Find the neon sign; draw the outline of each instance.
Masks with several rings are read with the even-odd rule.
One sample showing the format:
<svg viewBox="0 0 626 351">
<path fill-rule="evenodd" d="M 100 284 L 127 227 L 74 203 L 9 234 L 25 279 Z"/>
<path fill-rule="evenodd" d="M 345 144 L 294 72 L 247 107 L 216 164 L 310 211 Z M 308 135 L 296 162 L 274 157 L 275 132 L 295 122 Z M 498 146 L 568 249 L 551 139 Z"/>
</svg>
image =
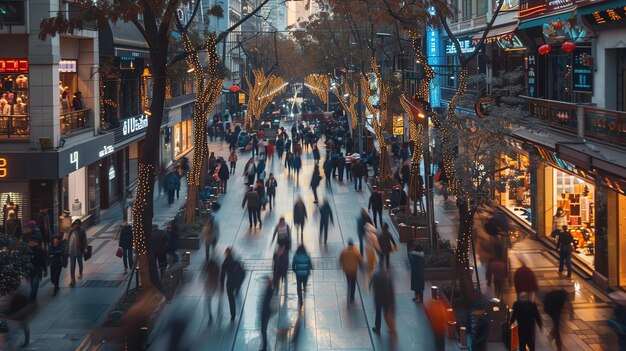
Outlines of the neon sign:
<svg viewBox="0 0 626 351">
<path fill-rule="evenodd" d="M 126 119 L 123 122 L 122 134 L 125 136 L 142 130 L 148 128 L 148 116 L 144 114 L 138 116 Z"/>
<path fill-rule="evenodd" d="M 438 29 L 432 26 L 428 26 L 426 39 L 427 41 L 427 50 L 428 62 L 431 67 L 439 65 L 440 47 Z M 436 74 L 430 82 L 430 86 L 429 101 L 432 108 L 439 108 L 441 104 L 441 94 L 440 89 L 439 76 Z M 435 16 L 435 7 L 430 7 L 428 11 L 430 15 Z"/>
<path fill-rule="evenodd" d="M 0 59 L 0 73 L 9 73 L 28 72 L 29 66 L 27 59 Z"/>
<path fill-rule="evenodd" d="M 6 158 L 0 158 L 0 178 L 5 178 L 7 175 L 7 165 L 8 163 Z"/>
</svg>

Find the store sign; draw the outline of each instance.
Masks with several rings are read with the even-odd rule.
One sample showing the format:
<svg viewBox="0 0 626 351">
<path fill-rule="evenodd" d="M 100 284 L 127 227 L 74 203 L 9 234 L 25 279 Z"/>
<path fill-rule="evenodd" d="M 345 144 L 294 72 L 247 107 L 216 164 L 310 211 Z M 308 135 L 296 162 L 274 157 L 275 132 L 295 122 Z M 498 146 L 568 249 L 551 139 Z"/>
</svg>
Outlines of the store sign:
<svg viewBox="0 0 626 351">
<path fill-rule="evenodd" d="M 517 11 L 518 9 L 519 4 L 519 0 L 504 0 L 504 2 L 501 8 L 501 12 Z"/>
<path fill-rule="evenodd" d="M 77 71 L 77 61 L 75 60 L 61 60 L 59 63 L 59 72 L 62 73 L 73 73 Z"/>
<path fill-rule="evenodd" d="M 104 156 L 100 156 L 108 151 L 113 152 L 111 145 L 114 145 L 114 133 L 107 133 L 89 139 L 89 142 L 83 142 L 68 148 L 62 148 L 58 153 L 58 179 L 70 173 L 87 166 L 99 160 Z"/>
<path fill-rule="evenodd" d="M 6 158 L 2 157 L 0 157 L 0 178 L 5 178 L 7 175 L 8 162 Z"/>
<path fill-rule="evenodd" d="M 238 95 L 238 103 L 241 104 L 245 104 L 246 100 L 245 93 L 241 92 Z"/>
<path fill-rule="evenodd" d="M 591 48 L 576 48 L 573 53 L 572 77 L 573 92 L 593 93 L 593 60 L 591 54 Z"/>
<path fill-rule="evenodd" d="M 497 39 L 497 43 L 499 47 L 505 50 L 523 49 L 524 45 L 521 41 L 515 34 L 510 34 L 512 35 L 503 35 L 498 37 Z"/>
<path fill-rule="evenodd" d="M 101 158 L 114 152 L 114 148 L 113 145 L 105 145 L 102 150 L 100 150 L 98 154 L 100 158 Z"/>
<path fill-rule="evenodd" d="M 144 114 L 123 120 L 122 125 L 122 134 L 125 136 L 144 130 L 148 127 L 148 116 Z"/>
<path fill-rule="evenodd" d="M 27 59 L 0 59 L 0 73 L 27 73 L 29 69 L 29 64 Z"/>
<path fill-rule="evenodd" d="M 474 52 L 475 48 L 475 47 L 472 41 L 472 37 L 468 38 L 458 39 L 462 54 L 463 53 L 470 53 Z M 454 44 L 451 40 L 446 40 L 446 46 L 445 53 L 448 54 L 456 54 L 457 52 L 456 48 Z"/>
<path fill-rule="evenodd" d="M 596 25 L 600 25 L 613 22 L 621 21 L 626 19 L 626 6 L 601 11 L 597 11 L 590 15 L 585 16 L 590 22 Z"/>
<path fill-rule="evenodd" d="M 518 18 L 525 19 L 534 17 L 538 17 L 545 14 L 552 12 L 570 8 L 573 8 L 575 4 L 574 0 L 548 0 L 550 1 L 542 0 L 521 0 L 519 5 Z"/>
<path fill-rule="evenodd" d="M 529 97 L 536 97 L 536 54 L 529 54 L 526 61 L 528 91 Z"/>
<path fill-rule="evenodd" d="M 432 26 L 428 26 L 426 39 L 427 41 L 427 52 L 428 62 L 430 66 L 438 66 L 440 63 L 440 43 L 439 32 L 437 28 Z M 435 75 L 433 79 L 430 82 L 429 101 L 432 108 L 439 108 L 441 105 L 441 93 L 439 80 L 440 80 L 439 75 Z M 435 11 L 434 7 L 430 7 L 428 11 L 430 15 L 435 15 Z"/>
</svg>

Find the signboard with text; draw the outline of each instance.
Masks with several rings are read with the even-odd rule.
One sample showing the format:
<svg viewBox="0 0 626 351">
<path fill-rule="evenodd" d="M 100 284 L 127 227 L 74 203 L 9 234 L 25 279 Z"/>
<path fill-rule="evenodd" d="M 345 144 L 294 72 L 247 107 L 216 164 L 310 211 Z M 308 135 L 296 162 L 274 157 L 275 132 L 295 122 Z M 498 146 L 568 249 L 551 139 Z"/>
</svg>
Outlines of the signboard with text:
<svg viewBox="0 0 626 351">
<path fill-rule="evenodd" d="M 404 117 L 402 116 L 394 116 L 393 119 L 393 135 L 404 135 Z"/>
<path fill-rule="evenodd" d="M 466 38 L 464 38 L 458 39 L 461 48 L 461 52 L 464 53 L 472 53 L 475 49 L 475 47 L 470 36 Z M 448 54 L 456 54 L 457 52 L 456 48 L 452 41 L 450 40 L 446 40 L 446 46 L 445 53 Z"/>
<path fill-rule="evenodd" d="M 536 72 L 537 68 L 536 63 L 536 59 L 537 59 L 535 54 L 529 54 L 526 61 L 527 69 L 527 77 L 528 93 L 530 97 L 536 97 Z"/>
<path fill-rule="evenodd" d="M 572 89 L 574 92 L 591 93 L 593 92 L 593 62 L 591 54 L 591 48 L 577 48 L 573 51 L 572 62 Z"/>
<path fill-rule="evenodd" d="M 428 26 L 427 29 L 426 41 L 428 62 L 430 66 L 438 66 L 440 63 L 440 44 L 439 31 L 436 27 Z M 436 74 L 430 83 L 429 100 L 431 108 L 439 108 L 441 105 L 440 77 Z M 431 15 L 435 15 L 435 10 L 433 6 L 428 10 Z"/>
</svg>

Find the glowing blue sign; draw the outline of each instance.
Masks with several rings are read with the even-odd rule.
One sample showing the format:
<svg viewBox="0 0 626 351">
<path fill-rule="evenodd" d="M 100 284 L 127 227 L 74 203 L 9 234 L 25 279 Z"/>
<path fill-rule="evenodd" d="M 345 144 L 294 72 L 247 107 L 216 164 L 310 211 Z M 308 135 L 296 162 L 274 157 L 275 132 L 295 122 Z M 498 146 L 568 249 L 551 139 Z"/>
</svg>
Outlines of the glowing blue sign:
<svg viewBox="0 0 626 351">
<path fill-rule="evenodd" d="M 440 65 L 440 45 L 439 32 L 437 28 L 428 25 L 426 38 L 427 42 L 427 51 L 428 63 L 431 67 Z M 439 75 L 436 74 L 430 83 L 430 102 L 431 108 L 439 108 L 441 105 L 441 97 Z M 432 6 L 428 11 L 433 17 L 435 14 L 435 10 Z"/>
</svg>

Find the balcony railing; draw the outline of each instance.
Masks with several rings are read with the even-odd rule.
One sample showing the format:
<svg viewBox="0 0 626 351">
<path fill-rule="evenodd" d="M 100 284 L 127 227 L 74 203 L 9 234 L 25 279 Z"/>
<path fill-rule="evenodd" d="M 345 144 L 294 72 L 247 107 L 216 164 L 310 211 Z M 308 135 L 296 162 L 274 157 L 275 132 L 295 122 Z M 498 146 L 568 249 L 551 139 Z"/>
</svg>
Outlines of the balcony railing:
<svg viewBox="0 0 626 351">
<path fill-rule="evenodd" d="M 528 98 L 529 110 L 532 116 L 541 120 L 551 127 L 561 129 L 576 134 L 581 129 L 585 137 L 590 138 L 617 145 L 626 146 L 626 112 L 616 111 L 597 108 L 592 106 L 567 103 L 551 100 L 532 98 Z"/>
<path fill-rule="evenodd" d="M 22 139 L 29 139 L 30 129 L 29 120 L 29 116 L 25 115 L 20 116 L 0 116 L 0 139 L 13 139 L 17 140 Z"/>
<path fill-rule="evenodd" d="M 60 114 L 60 124 L 61 134 L 66 134 L 78 131 L 82 129 L 87 129 L 91 127 L 90 118 L 90 109 L 84 109 Z"/>
</svg>

